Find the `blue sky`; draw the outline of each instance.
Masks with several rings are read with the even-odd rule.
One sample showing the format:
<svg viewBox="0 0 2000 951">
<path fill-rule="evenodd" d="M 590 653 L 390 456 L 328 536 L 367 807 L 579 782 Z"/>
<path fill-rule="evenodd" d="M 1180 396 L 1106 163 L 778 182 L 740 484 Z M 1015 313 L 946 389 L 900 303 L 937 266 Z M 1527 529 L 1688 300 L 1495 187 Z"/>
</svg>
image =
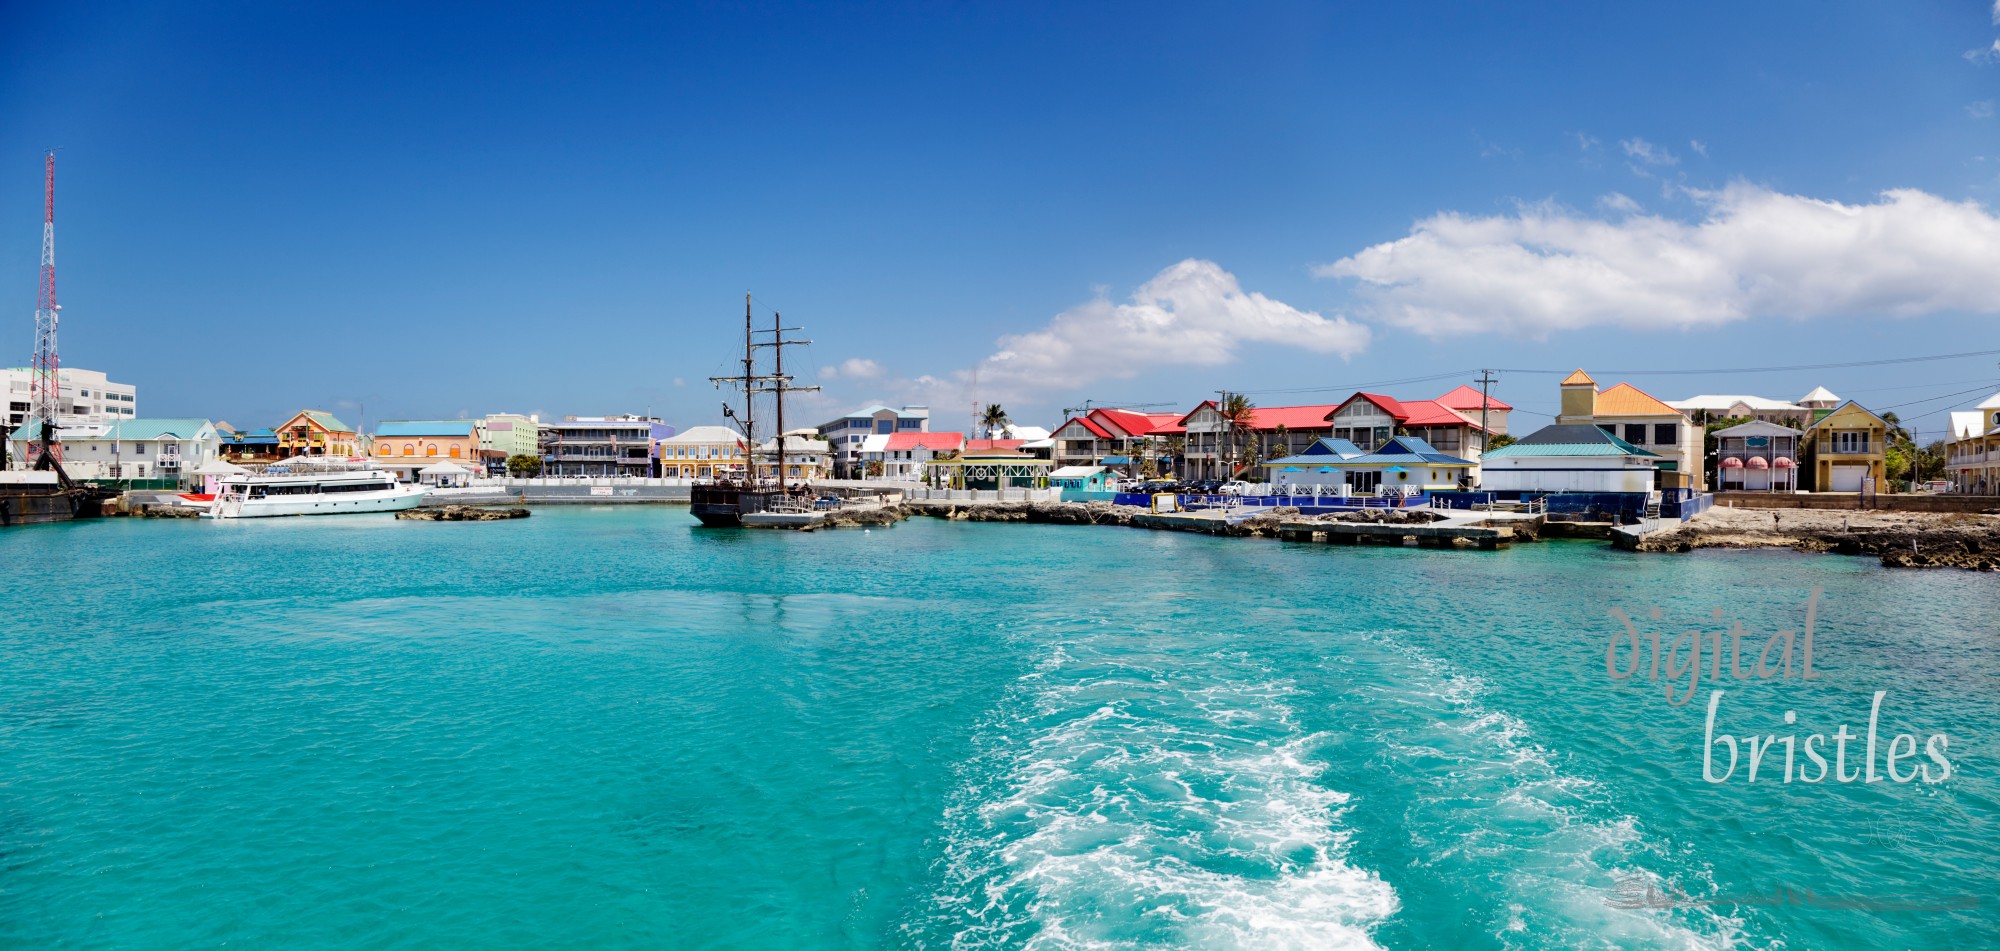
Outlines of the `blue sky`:
<svg viewBox="0 0 2000 951">
<path fill-rule="evenodd" d="M 729 360 L 746 289 L 816 339 L 799 371 L 827 388 L 796 411 L 815 418 L 866 400 L 923 400 L 953 429 L 975 395 L 1047 426 L 1080 401 L 1190 405 L 1220 388 L 1247 390 L 1263 405 L 1337 400 L 1340 388 L 1479 368 L 1633 370 L 1785 366 L 2000 349 L 2000 84 L 1999 9 L 1978 3 L 1249 5 L 846 4 L 793 8 L 728 5 L 0 4 L 0 300 L 14 300 L 16 359 L 32 345 L 42 148 L 59 145 L 58 237 L 65 360 L 139 385 L 145 415 L 199 415 L 265 426 L 306 405 L 376 418 L 649 411 L 682 426 L 715 421 L 719 395 L 703 381 Z M 1663 398 L 1727 391 L 1791 398 L 1818 384 L 1942 430 L 1941 413 L 2000 387 L 1992 356 L 1950 361 L 1761 374 L 1628 377 Z M 1497 394 L 1532 413 L 1553 411 L 1556 375 L 1504 372 Z M 1376 388 L 1427 398 L 1456 378 Z"/>
</svg>

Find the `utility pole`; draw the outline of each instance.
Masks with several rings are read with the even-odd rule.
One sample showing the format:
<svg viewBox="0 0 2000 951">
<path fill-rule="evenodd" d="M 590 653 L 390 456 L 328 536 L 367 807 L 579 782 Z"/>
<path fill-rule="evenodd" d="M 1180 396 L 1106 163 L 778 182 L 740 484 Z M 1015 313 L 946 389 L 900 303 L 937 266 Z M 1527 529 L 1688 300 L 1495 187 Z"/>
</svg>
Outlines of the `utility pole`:
<svg viewBox="0 0 2000 951">
<path fill-rule="evenodd" d="M 1488 429 L 1489 421 L 1488 413 L 1489 401 L 1489 388 L 1492 383 L 1497 382 L 1493 377 L 1491 370 L 1482 369 L 1482 376 L 1477 381 L 1481 386 L 1481 412 L 1480 421 L 1482 445 L 1481 450 L 1482 456 L 1490 443 L 1491 437 Z"/>
</svg>

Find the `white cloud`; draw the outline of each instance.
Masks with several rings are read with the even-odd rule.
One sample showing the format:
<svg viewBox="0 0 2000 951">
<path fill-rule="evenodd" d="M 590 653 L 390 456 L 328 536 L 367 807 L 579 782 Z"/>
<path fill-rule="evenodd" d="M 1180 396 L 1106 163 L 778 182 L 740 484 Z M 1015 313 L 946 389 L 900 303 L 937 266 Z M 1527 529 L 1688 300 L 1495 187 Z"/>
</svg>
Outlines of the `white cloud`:
<svg viewBox="0 0 2000 951">
<path fill-rule="evenodd" d="M 873 360 L 862 358 L 851 358 L 839 364 L 825 367 L 820 370 L 820 377 L 829 379 L 869 380 L 882 376 L 882 368 Z"/>
<path fill-rule="evenodd" d="M 2000 218 L 1973 202 L 1951 202 L 1918 190 L 1888 190 L 1875 203 L 1851 205 L 1776 192 L 1740 182 L 1717 192 L 1688 192 L 1704 210 L 1702 219 L 1691 223 L 1646 214 L 1606 221 L 1547 204 L 1524 206 L 1512 215 L 1474 217 L 1446 212 L 1418 222 L 1408 237 L 1377 245 L 1314 271 L 1317 275 L 1356 281 L 1368 315 L 1431 335 L 1486 332 L 1544 336 L 1553 331 L 1602 325 L 1644 329 L 1710 326 L 1756 317 L 1806 318 L 1871 313 L 1912 316 L 1941 311 L 2000 312 Z"/>
<path fill-rule="evenodd" d="M 1641 138 L 1620 140 L 1620 144 L 1626 155 L 1649 165 L 1674 165 L 1679 162 L 1679 158 L 1664 148 L 1653 144 Z"/>
<path fill-rule="evenodd" d="M 685 387 L 685 379 L 681 377 L 674 377 L 672 380 L 672 385 L 678 388 Z"/>
<path fill-rule="evenodd" d="M 976 368 L 980 399 L 1076 388 L 1103 379 L 1128 379 L 1161 367 L 1223 365 L 1235 360 L 1243 344 L 1275 344 L 1348 358 L 1367 348 L 1370 330 L 1339 315 L 1325 317 L 1241 288 L 1236 277 L 1211 261 L 1189 259 L 1164 269 L 1133 293 L 1128 303 L 1116 303 L 1102 296 L 1057 314 L 1041 329 L 1000 338 L 997 349 Z M 964 382 L 972 373 L 962 370 L 956 377 Z"/>
<path fill-rule="evenodd" d="M 1990 118 L 1994 116 L 1996 103 L 1993 99 L 1969 103 L 1965 108 L 1969 116 L 1976 119 Z"/>
<path fill-rule="evenodd" d="M 1601 144 L 1601 140 L 1584 132 L 1574 132 L 1580 151 L 1588 152 L 1591 151 Z"/>
<path fill-rule="evenodd" d="M 1995 39 L 1990 47 L 1985 48 L 1969 50 L 1962 55 L 1966 60 L 1977 63 L 2000 61 L 2000 39 Z"/>
<path fill-rule="evenodd" d="M 1692 151 L 1704 158 L 1708 157 L 1708 149 L 1705 143 L 1698 140 L 1690 140 L 1689 145 Z"/>
<path fill-rule="evenodd" d="M 1637 201 L 1621 193 L 1613 192 L 1602 196 L 1598 199 L 1599 205 L 1608 210 L 1629 214 L 1637 213 L 1643 210 Z"/>
</svg>

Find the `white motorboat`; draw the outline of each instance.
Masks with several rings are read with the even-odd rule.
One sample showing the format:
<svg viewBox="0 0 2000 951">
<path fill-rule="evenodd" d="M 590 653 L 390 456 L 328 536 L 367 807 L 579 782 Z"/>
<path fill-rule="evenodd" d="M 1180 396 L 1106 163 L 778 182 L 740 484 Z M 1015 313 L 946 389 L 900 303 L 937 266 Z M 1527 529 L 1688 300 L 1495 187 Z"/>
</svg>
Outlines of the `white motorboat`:
<svg viewBox="0 0 2000 951">
<path fill-rule="evenodd" d="M 269 467 L 264 473 L 232 476 L 221 479 L 204 518 L 238 518 L 392 512 L 418 507 L 431 491 L 428 486 L 400 484 L 390 472 L 335 462 L 291 460 Z"/>
</svg>

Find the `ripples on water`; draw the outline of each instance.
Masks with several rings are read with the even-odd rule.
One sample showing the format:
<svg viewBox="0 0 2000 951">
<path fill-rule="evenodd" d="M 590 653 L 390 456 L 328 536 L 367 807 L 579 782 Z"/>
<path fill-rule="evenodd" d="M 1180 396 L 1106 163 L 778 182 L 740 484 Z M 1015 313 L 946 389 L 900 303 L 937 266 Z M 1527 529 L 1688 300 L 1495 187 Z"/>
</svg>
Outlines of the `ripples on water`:
<svg viewBox="0 0 2000 951">
<path fill-rule="evenodd" d="M 1559 543 L 1491 553 L 1334 549 L 1083 528 L 912 522 L 887 530 L 797 536 L 696 531 L 681 510 L 540 511 L 528 521 L 457 526 L 365 517 L 220 525 L 123 521 L 0 532 L 11 577 L 0 661 L 0 946 L 1258 948 L 1976 947 L 2000 924 L 1993 906 L 1918 914 L 1743 906 L 1656 910 L 1612 908 L 1621 884 L 1641 880 L 1705 895 L 1806 887 L 1824 894 L 1985 894 L 1997 874 L 1991 760 L 2000 588 L 1986 575 L 1883 571 L 1855 560 L 1754 554 L 1642 559 Z M 1739 733 L 1798 709 L 1802 733 L 1865 721 L 1869 691 L 1891 689 L 1892 732 L 1949 732 L 1960 775 L 1941 787 L 1709 785 L 1699 781 L 1700 704 L 1669 708 L 1652 685 L 1608 683 L 1601 668 L 1609 607 L 1701 617 L 1718 603 L 1760 630 L 1786 626 L 1813 584 L 1824 584 L 1823 683 L 1726 684 Z"/>
</svg>

